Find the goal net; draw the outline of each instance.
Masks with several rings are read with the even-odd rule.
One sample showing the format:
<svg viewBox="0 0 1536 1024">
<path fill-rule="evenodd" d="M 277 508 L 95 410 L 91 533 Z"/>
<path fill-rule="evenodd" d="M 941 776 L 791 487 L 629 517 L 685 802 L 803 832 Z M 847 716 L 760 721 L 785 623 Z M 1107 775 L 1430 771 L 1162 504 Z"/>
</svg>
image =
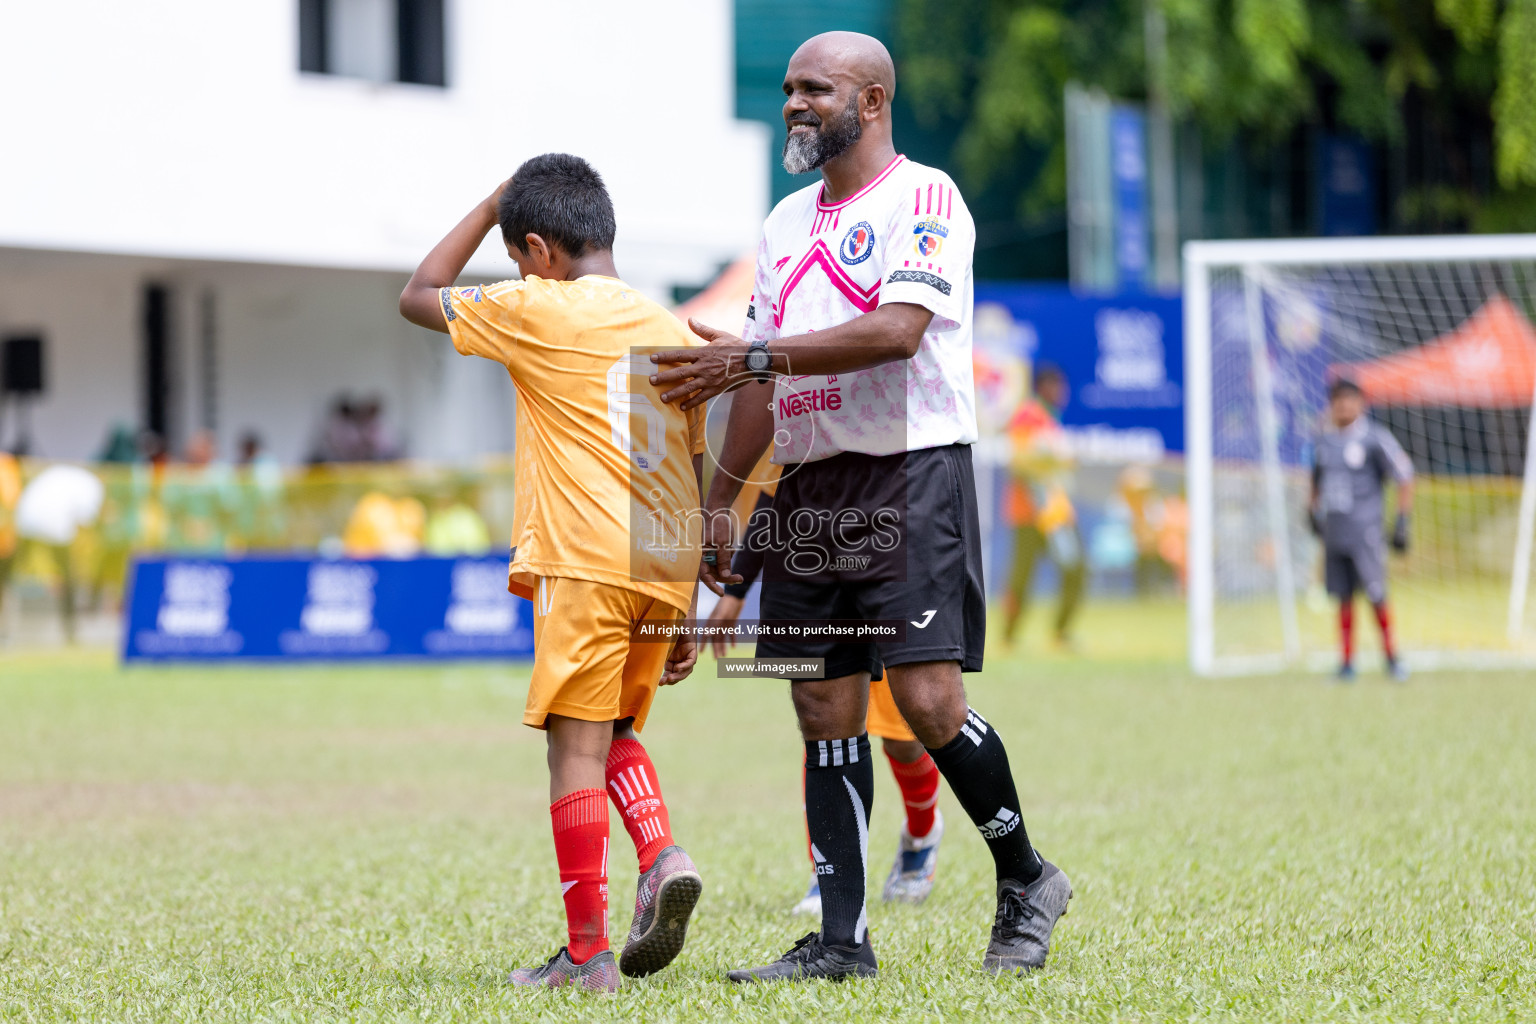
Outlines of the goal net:
<svg viewBox="0 0 1536 1024">
<path fill-rule="evenodd" d="M 1308 511 L 1313 446 L 1327 429 L 1328 385 L 1343 376 L 1362 386 L 1373 418 L 1396 437 L 1416 468 L 1412 544 L 1406 556 L 1390 555 L 1387 572 L 1395 639 L 1410 666 L 1536 664 L 1536 603 L 1529 596 L 1536 497 L 1532 410 L 1536 386 L 1536 236 L 1193 242 L 1185 249 L 1187 464 L 1190 511 L 1190 658 L 1199 673 L 1262 671 L 1291 666 L 1325 667 L 1337 664 L 1337 611 L 1323 589 L 1322 547 L 1310 530 Z M 1372 617 L 1356 614 L 1356 645 L 1363 666 L 1380 656 Z"/>
</svg>

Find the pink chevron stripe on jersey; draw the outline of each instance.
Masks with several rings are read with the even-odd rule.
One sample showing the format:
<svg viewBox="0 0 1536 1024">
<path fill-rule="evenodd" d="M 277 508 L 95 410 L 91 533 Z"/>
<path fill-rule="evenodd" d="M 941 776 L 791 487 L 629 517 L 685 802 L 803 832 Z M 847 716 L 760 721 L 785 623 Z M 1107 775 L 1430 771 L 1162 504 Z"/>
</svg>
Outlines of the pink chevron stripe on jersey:
<svg viewBox="0 0 1536 1024">
<path fill-rule="evenodd" d="M 869 290 L 862 289 L 841 270 L 824 242 L 818 240 L 800 261 L 781 290 L 773 315 L 773 321 L 776 328 L 782 326 L 783 314 L 790 296 L 813 266 L 820 264 L 832 284 L 859 310 L 866 313 L 874 310 L 878 305 L 880 283 L 879 278 Z"/>
</svg>

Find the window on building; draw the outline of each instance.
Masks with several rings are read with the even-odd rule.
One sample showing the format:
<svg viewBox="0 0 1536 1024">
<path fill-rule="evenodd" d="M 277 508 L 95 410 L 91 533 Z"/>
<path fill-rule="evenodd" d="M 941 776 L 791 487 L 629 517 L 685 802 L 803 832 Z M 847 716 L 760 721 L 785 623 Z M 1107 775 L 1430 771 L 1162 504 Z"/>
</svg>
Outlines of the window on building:
<svg viewBox="0 0 1536 1024">
<path fill-rule="evenodd" d="M 383 82 L 400 82 L 439 86 L 446 86 L 444 0 L 299 0 L 299 63 L 301 71 Z"/>
</svg>

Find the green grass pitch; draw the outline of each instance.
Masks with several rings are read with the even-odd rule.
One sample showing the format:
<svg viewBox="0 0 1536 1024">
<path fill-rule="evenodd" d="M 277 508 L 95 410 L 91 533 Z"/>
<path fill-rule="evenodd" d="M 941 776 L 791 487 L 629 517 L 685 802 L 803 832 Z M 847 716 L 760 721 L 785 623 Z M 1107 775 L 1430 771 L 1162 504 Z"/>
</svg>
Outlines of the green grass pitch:
<svg viewBox="0 0 1536 1024">
<path fill-rule="evenodd" d="M 1515 1020 L 1536 1018 L 1536 678 L 1515 673 L 1422 675 L 1401 689 L 1366 674 L 1355 688 L 1332 688 L 1316 677 L 1196 681 L 1178 663 L 1179 617 L 1168 609 L 1091 608 L 1088 656 L 994 655 L 969 692 L 1008 742 L 1031 836 L 1071 875 L 1077 891 L 1046 970 L 1028 978 L 995 980 L 978 970 L 992 908 L 990 860 L 946 790 L 942 805 L 949 824 L 935 896 L 921 909 L 880 906 L 877 891 L 893 853 L 900 801 L 880 764 L 871 845 L 871 926 L 883 973 L 873 982 L 737 988 L 722 980 L 725 969 L 775 955 L 810 927 L 787 912 L 806 884 L 796 738 L 784 683 L 715 679 L 712 664 L 659 698 L 645 738 L 661 773 L 677 836 L 699 863 L 707 886 L 687 948 L 672 968 L 611 998 L 511 991 L 499 982 L 510 966 L 542 960 L 564 935 L 548 822 L 542 736 L 519 724 L 526 672 L 516 667 L 118 669 L 103 656 L 13 656 L 0 662 L 0 1020 L 201 1020 L 868 1019 L 1191 1020 Z M 616 819 L 611 931 L 627 928 L 634 886 L 632 854 Z"/>
</svg>

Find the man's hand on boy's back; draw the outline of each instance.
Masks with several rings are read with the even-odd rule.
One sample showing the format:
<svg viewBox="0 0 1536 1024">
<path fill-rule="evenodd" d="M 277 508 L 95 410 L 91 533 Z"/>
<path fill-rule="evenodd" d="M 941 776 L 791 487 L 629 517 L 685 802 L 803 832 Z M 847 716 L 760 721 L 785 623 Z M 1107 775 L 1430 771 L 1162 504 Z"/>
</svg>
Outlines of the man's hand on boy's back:
<svg viewBox="0 0 1536 1024">
<path fill-rule="evenodd" d="M 685 679 L 691 672 L 697 660 L 698 650 L 696 640 L 683 638 L 676 641 L 668 658 L 665 669 L 660 680 L 660 685 L 670 685 Z"/>
</svg>

